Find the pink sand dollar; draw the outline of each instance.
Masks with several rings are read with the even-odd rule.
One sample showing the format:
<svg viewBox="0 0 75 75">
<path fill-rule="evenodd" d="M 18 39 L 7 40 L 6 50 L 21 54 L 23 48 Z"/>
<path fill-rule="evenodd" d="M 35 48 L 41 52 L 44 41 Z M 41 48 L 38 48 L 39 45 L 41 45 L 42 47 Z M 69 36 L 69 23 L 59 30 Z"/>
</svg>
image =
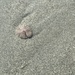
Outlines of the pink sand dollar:
<svg viewBox="0 0 75 75">
<path fill-rule="evenodd" d="M 19 25 L 16 29 L 16 33 L 18 36 L 19 37 L 23 39 L 31 38 L 33 34 L 31 28 L 28 26 L 23 25 Z"/>
</svg>

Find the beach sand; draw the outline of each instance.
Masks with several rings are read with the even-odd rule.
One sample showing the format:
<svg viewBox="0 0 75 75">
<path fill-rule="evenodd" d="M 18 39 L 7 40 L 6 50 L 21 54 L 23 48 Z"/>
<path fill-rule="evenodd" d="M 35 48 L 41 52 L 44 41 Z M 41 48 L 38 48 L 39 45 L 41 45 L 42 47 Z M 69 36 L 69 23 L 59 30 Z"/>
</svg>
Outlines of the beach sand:
<svg viewBox="0 0 75 75">
<path fill-rule="evenodd" d="M 0 75 L 75 75 L 75 1 L 73 0 L 0 0 Z M 32 38 L 24 39 L 19 38 L 15 33 L 15 29 L 19 24 L 24 24 L 29 26 L 31 27 L 33 32 L 33 36 Z"/>
</svg>

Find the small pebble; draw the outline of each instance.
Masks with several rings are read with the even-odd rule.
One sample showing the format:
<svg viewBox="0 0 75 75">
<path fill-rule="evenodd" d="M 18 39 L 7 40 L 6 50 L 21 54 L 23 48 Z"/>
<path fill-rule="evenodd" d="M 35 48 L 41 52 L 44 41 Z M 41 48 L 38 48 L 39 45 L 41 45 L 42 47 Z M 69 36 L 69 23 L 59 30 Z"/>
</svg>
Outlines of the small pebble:
<svg viewBox="0 0 75 75">
<path fill-rule="evenodd" d="M 23 25 L 19 25 L 16 29 L 16 33 L 18 36 L 19 37 L 22 39 L 24 39 L 31 38 L 33 34 L 31 28 L 28 26 Z"/>
</svg>

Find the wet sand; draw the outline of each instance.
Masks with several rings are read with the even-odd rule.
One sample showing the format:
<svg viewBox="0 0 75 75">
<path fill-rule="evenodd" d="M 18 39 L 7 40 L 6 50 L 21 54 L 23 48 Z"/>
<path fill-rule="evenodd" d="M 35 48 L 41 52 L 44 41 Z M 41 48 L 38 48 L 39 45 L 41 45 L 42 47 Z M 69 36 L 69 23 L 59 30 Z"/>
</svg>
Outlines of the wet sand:
<svg viewBox="0 0 75 75">
<path fill-rule="evenodd" d="M 0 75 L 74 75 L 75 73 L 75 1 L 73 0 L 0 0 Z M 32 28 L 33 32 L 33 37 L 28 39 L 22 39 L 16 36 L 15 32 L 15 28 L 20 24 L 24 24 L 29 26 Z"/>
</svg>

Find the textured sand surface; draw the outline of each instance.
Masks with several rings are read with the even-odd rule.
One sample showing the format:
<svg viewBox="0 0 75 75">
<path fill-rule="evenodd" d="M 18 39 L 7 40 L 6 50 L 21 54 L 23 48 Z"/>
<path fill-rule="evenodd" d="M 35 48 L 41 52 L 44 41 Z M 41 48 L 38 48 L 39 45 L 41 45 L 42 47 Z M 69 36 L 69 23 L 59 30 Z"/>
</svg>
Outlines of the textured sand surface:
<svg viewBox="0 0 75 75">
<path fill-rule="evenodd" d="M 0 0 L 0 75 L 75 75 L 75 1 L 73 0 Z M 32 28 L 33 32 L 33 37 L 29 39 L 26 39 L 26 40 L 18 38 L 15 34 L 15 28 L 20 24 L 26 24 L 28 25 Z"/>
</svg>

